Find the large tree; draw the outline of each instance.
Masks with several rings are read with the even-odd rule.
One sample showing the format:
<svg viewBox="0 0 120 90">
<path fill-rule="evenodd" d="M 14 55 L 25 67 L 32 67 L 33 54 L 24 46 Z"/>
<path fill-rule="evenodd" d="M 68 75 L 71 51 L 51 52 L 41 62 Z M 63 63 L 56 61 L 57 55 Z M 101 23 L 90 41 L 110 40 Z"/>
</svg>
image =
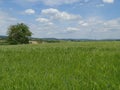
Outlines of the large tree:
<svg viewBox="0 0 120 90">
<path fill-rule="evenodd" d="M 28 26 L 23 23 L 19 23 L 16 25 L 11 25 L 8 29 L 8 33 L 7 31 L 8 37 L 8 42 L 11 44 L 28 44 L 29 43 L 29 39 L 32 34 L 30 31 Z"/>
</svg>

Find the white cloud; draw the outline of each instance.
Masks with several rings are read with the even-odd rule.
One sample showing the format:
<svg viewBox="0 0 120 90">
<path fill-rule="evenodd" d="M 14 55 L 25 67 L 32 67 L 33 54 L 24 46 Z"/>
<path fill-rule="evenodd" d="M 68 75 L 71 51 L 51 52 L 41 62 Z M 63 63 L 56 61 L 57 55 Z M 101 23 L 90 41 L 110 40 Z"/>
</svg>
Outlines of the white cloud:
<svg viewBox="0 0 120 90">
<path fill-rule="evenodd" d="M 57 6 L 67 4 L 71 5 L 69 4 L 74 4 L 75 2 L 75 6 L 77 4 L 81 6 L 82 5 L 87 4 L 91 5 L 96 3 L 94 2 L 98 2 L 98 0 L 94 1 L 96 0 L 13 0 L 15 3 L 20 4 L 23 6 L 30 5 L 34 5 L 38 3 L 43 3 L 44 5 L 51 6 Z M 103 1 L 105 3 L 114 3 L 115 0 L 100 0 Z M 105 5 L 99 3 L 100 4 L 96 6 L 98 7 L 101 7 Z"/>
<path fill-rule="evenodd" d="M 45 18 L 38 18 L 35 20 L 43 23 L 45 22 L 49 22 L 49 20 Z"/>
<path fill-rule="evenodd" d="M 82 26 L 88 26 L 88 23 L 83 23 Z"/>
<path fill-rule="evenodd" d="M 67 30 L 66 31 L 70 32 L 68 31 L 72 32 L 70 31 L 76 31 L 81 30 L 79 28 L 75 27 L 67 27 Z"/>
<path fill-rule="evenodd" d="M 120 32 L 120 18 L 116 18 L 118 19 L 108 20 L 102 20 L 98 19 L 94 20 L 95 21 L 89 20 L 87 21 L 88 25 L 89 28 L 90 26 L 93 30 L 93 32 L 100 32 L 98 33 L 103 32 L 109 32 L 107 33 L 111 32 L 112 29 L 114 31 L 119 30 Z"/>
<path fill-rule="evenodd" d="M 17 23 L 18 20 L 15 18 L 11 16 L 7 13 L 3 11 L 0 11 L 0 35 L 6 35 L 8 26 L 12 24 Z"/>
<path fill-rule="evenodd" d="M 86 4 L 88 4 L 90 7 L 90 5 L 99 7 L 103 7 L 105 5 L 101 3 L 98 3 L 100 0 L 14 0 L 12 1 L 23 6 L 28 6 L 42 3 L 45 5 L 50 6 L 55 6 L 66 5 L 70 4 L 68 5 L 73 4 L 74 4 L 74 7 L 76 7 L 76 5 L 79 6 Z M 103 3 L 114 3 L 115 0 L 101 0 Z M 99 5 L 95 5 L 95 3 L 97 4 Z"/>
<path fill-rule="evenodd" d="M 110 20 L 105 22 L 104 24 L 104 28 L 109 31 L 110 30 L 120 30 L 120 18 L 112 20 Z"/>
<path fill-rule="evenodd" d="M 78 23 L 79 25 L 84 26 L 88 26 L 88 23 L 84 21 L 81 21 L 81 19 Z"/>
<path fill-rule="evenodd" d="M 23 6 L 27 4 L 27 5 L 30 4 L 43 3 L 46 5 L 51 6 L 61 5 L 66 4 L 70 4 L 75 3 L 80 1 L 82 0 L 13 0 L 13 2 L 23 5 Z"/>
<path fill-rule="evenodd" d="M 62 12 L 58 10 L 53 8 L 51 8 L 47 9 L 42 10 L 41 14 L 42 13 L 44 15 L 46 15 L 50 17 L 50 19 L 58 20 L 62 21 L 60 20 L 76 20 L 82 17 L 78 16 L 80 15 L 76 15 L 70 14 L 66 12 Z"/>
<path fill-rule="evenodd" d="M 114 0 L 103 0 L 104 3 L 114 3 Z"/>
<path fill-rule="evenodd" d="M 44 24 L 53 25 L 53 24 L 49 19 L 43 18 L 37 18 L 36 21 L 37 21 Z"/>
<path fill-rule="evenodd" d="M 50 9 L 45 9 L 41 10 L 41 14 L 40 15 L 36 20 L 38 22 L 39 22 L 36 26 L 36 30 L 39 32 L 34 36 L 40 35 L 42 37 L 48 37 L 65 38 L 90 38 L 94 39 L 112 38 L 119 37 L 120 39 L 119 33 L 120 35 L 120 19 L 108 20 L 104 20 L 99 17 L 90 17 L 86 19 L 82 17 L 79 15 L 72 14 L 62 11 L 57 10 L 59 9 L 48 8 Z M 47 23 L 52 23 L 52 25 L 51 25 Z"/>
<path fill-rule="evenodd" d="M 51 6 L 56 5 L 69 4 L 71 4 L 79 1 L 81 0 L 40 0 L 45 4 Z"/>
<path fill-rule="evenodd" d="M 34 14 L 35 14 L 35 10 L 31 9 L 27 9 L 26 11 L 25 9 L 25 13 L 29 15 Z"/>
<path fill-rule="evenodd" d="M 53 8 L 48 8 L 50 9 L 46 9 L 42 10 L 42 13 L 45 14 L 55 14 L 60 12 L 58 10 Z"/>
<path fill-rule="evenodd" d="M 40 16 L 36 18 L 35 21 L 31 22 L 27 22 L 26 24 L 28 24 L 30 26 L 31 30 L 33 33 L 34 37 L 48 37 L 65 38 L 88 38 L 97 39 L 102 38 L 100 39 L 107 38 L 120 38 L 120 18 L 115 19 L 111 20 L 104 20 L 98 17 L 90 17 L 86 19 L 82 17 L 79 15 L 73 14 L 63 11 L 57 10 L 59 9 L 50 8 L 49 9 L 45 9 L 41 10 Z M 0 29 L 0 34 L 5 35 L 6 33 L 6 31 L 9 25 L 14 24 L 15 24 L 20 21 L 13 17 L 9 14 L 2 11 L 0 11 L 0 25 L 1 31 Z"/>
</svg>

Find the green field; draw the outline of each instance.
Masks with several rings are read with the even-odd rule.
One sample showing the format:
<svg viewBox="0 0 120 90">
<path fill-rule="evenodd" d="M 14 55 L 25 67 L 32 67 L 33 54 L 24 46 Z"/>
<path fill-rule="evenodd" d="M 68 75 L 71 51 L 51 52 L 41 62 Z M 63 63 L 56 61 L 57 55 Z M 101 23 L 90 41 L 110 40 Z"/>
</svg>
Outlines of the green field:
<svg viewBox="0 0 120 90">
<path fill-rule="evenodd" d="M 0 90 L 120 90 L 120 42 L 68 42 L 65 42 L 61 43 L 52 43 L 48 44 L 30 45 L 12 45 L 0 46 Z"/>
</svg>

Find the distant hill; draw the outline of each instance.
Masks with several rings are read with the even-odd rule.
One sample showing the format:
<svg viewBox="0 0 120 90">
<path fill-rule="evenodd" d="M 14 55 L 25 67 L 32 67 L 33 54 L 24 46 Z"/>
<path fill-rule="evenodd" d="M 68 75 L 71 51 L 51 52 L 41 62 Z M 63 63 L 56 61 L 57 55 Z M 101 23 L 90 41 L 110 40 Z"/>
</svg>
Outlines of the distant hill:
<svg viewBox="0 0 120 90">
<path fill-rule="evenodd" d="M 48 41 L 62 41 L 60 40 L 65 41 L 77 41 L 75 42 L 84 41 L 120 41 L 120 39 L 98 39 L 100 40 L 94 39 L 71 39 L 73 38 L 66 39 L 62 38 L 64 39 L 51 38 L 37 38 L 31 37 L 31 40 L 36 40 L 40 41 L 39 40 L 46 41 L 50 42 Z M 6 39 L 7 37 L 8 36 L 0 35 L 0 39 Z"/>
<path fill-rule="evenodd" d="M 33 40 L 37 40 L 50 41 L 62 41 L 60 40 L 65 41 L 77 41 L 75 42 L 80 41 L 120 41 L 120 39 L 98 39 L 100 40 L 94 39 L 63 39 L 51 38 L 30 38 Z"/>
<path fill-rule="evenodd" d="M 8 37 L 6 36 L 0 35 L 0 39 L 6 39 Z"/>
</svg>

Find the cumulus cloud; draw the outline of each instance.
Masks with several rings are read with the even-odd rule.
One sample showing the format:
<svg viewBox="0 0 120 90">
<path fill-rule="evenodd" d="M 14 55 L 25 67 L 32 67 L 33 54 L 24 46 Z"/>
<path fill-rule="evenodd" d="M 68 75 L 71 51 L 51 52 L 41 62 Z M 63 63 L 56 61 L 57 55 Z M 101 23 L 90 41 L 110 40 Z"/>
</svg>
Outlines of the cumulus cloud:
<svg viewBox="0 0 120 90">
<path fill-rule="evenodd" d="M 103 0 L 104 3 L 114 3 L 114 0 Z"/>
<path fill-rule="evenodd" d="M 84 21 L 81 21 L 81 19 L 78 23 L 79 25 L 84 26 L 88 26 L 88 23 Z"/>
<path fill-rule="evenodd" d="M 38 18 L 35 20 L 43 23 L 45 22 L 49 22 L 49 20 L 45 18 Z"/>
<path fill-rule="evenodd" d="M 67 13 L 68 12 L 63 12 L 53 8 L 51 8 L 47 9 L 42 10 L 42 12 L 40 12 L 44 15 L 47 15 L 48 16 L 52 19 L 61 20 L 75 20 L 80 18 L 80 16 L 79 15 L 75 15 Z"/>
<path fill-rule="evenodd" d="M 26 11 L 25 9 L 25 13 L 29 15 L 34 14 L 35 14 L 35 10 L 31 9 L 27 9 Z"/>
<path fill-rule="evenodd" d="M 49 19 L 43 18 L 38 18 L 35 20 L 41 23 L 46 24 L 53 25 L 53 24 Z"/>
</svg>

